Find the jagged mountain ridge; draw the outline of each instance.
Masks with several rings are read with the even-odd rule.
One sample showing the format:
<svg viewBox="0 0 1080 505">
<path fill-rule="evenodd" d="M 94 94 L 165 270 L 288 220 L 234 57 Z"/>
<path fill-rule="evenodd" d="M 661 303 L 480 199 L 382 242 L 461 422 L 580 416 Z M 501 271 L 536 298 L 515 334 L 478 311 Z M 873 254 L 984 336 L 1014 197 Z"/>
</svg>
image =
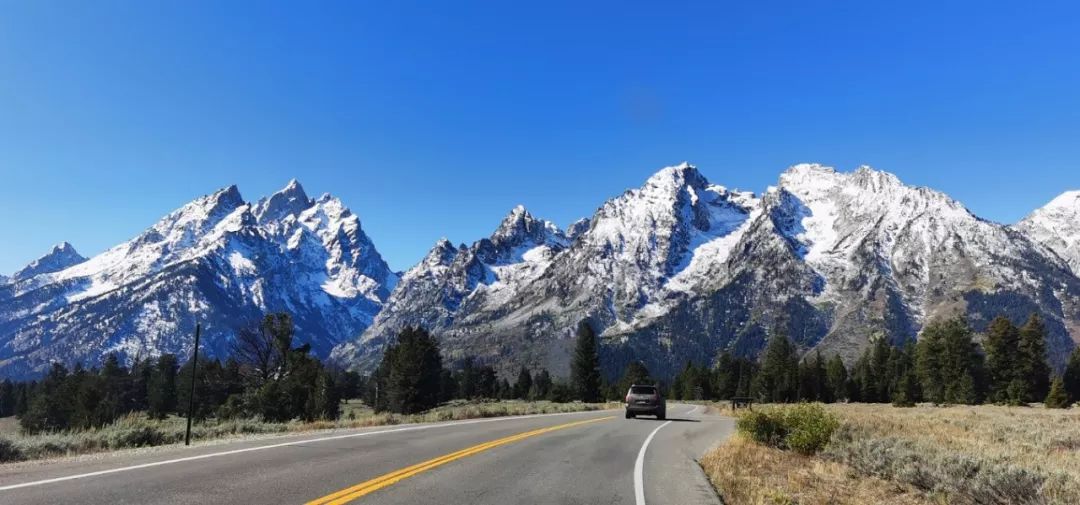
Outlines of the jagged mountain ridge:
<svg viewBox="0 0 1080 505">
<path fill-rule="evenodd" d="M 510 372 L 522 364 L 566 374 L 574 324 L 586 317 L 602 332 L 604 365 L 614 371 L 631 359 L 643 358 L 658 373 L 670 372 L 686 360 L 708 361 L 722 348 L 752 356 L 778 331 L 791 336 L 804 351 L 815 349 L 854 358 L 874 335 L 898 342 L 912 338 L 930 318 L 965 313 L 979 330 L 1000 312 L 1019 322 L 1034 310 L 1047 316 L 1052 360 L 1059 364 L 1080 334 L 1080 281 L 1076 280 L 1080 192 L 1067 192 L 1012 227 L 984 221 L 941 192 L 905 185 L 893 175 L 865 167 L 846 173 L 816 164 L 795 165 L 781 175 L 778 185 L 759 195 L 714 185 L 686 163 L 656 172 L 643 186 L 606 201 L 593 215 L 561 229 L 517 206 L 488 237 L 467 246 L 440 240 L 420 263 L 401 276 L 390 271 L 354 216 L 334 197 L 309 198 L 295 180 L 273 195 L 248 204 L 232 186 L 186 204 L 133 239 L 86 261 L 66 242 L 10 278 L 0 277 L 0 372 L 14 376 L 36 374 L 52 360 L 96 362 L 104 352 L 117 351 L 127 357 L 168 352 L 187 353 L 196 315 L 207 330 L 207 351 L 224 356 L 238 323 L 255 319 L 267 310 L 287 310 L 296 316 L 299 337 L 344 365 L 370 369 L 402 325 L 423 325 L 439 336 L 450 360 L 472 355 Z"/>
<path fill-rule="evenodd" d="M 494 300 L 483 285 L 458 282 L 455 290 L 433 290 L 456 301 L 433 312 L 414 283 L 392 294 L 385 311 L 357 341 L 337 348 L 335 359 L 369 368 L 385 344 L 404 324 L 421 325 L 438 334 L 452 359 L 472 354 L 508 370 L 521 364 L 565 373 L 574 323 L 585 317 L 603 334 L 606 365 L 614 370 L 630 359 L 646 358 L 649 368 L 668 373 L 687 359 L 707 361 L 724 348 L 751 355 L 761 349 L 770 335 L 782 330 L 805 350 L 816 349 L 853 359 L 875 335 L 899 342 L 913 338 L 928 319 L 964 313 L 979 330 L 1000 312 L 1020 321 L 1034 310 L 1044 314 L 1051 331 L 1051 358 L 1059 363 L 1080 335 L 1080 281 L 1050 245 L 1021 230 L 982 220 L 941 192 L 905 185 L 892 174 L 863 167 L 847 174 L 812 163 L 793 166 L 764 195 L 731 191 L 708 182 L 694 167 L 685 164 L 660 170 L 641 187 L 606 202 L 591 218 L 577 222 L 566 235 L 569 244 L 538 265 L 544 271 L 523 279 L 511 289 L 515 296 Z M 445 242 L 405 276 L 414 279 L 440 279 L 458 259 Z"/>
<path fill-rule="evenodd" d="M 286 188 L 253 204 L 244 201 L 235 185 L 200 198 L 174 211 L 136 237 L 90 259 L 67 267 L 14 278 L 0 288 L 0 371 L 13 376 L 38 374 L 53 361 L 98 363 L 104 354 L 115 351 L 128 359 L 167 352 L 188 354 L 196 319 L 203 324 L 205 349 L 211 355 L 226 356 L 237 327 L 256 321 L 264 312 L 284 310 L 294 314 L 299 340 L 311 344 L 315 353 L 325 357 L 333 347 L 362 331 L 372 321 L 398 280 L 397 274 L 391 271 L 362 229 L 358 218 L 332 195 L 309 199 L 300 184 L 292 180 Z"/>
</svg>

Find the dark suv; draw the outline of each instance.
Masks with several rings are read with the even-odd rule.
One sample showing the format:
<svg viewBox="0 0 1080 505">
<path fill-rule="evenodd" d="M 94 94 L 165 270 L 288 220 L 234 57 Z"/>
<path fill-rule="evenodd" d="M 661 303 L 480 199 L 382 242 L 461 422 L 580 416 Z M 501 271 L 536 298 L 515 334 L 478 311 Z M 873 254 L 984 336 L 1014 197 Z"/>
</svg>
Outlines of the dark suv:
<svg viewBox="0 0 1080 505">
<path fill-rule="evenodd" d="M 655 415 L 657 419 L 662 420 L 666 419 L 666 402 L 657 386 L 651 385 L 632 385 L 625 398 L 625 418 L 630 419 L 640 414 L 649 415 Z"/>
</svg>

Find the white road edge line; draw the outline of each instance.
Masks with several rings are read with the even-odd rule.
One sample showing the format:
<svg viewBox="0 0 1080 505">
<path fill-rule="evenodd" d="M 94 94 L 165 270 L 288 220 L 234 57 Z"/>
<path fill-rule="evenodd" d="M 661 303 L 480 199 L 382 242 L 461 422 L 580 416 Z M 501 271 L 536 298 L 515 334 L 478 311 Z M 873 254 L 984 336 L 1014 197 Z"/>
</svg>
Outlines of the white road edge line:
<svg viewBox="0 0 1080 505">
<path fill-rule="evenodd" d="M 636 505 L 646 505 L 644 493 L 644 475 L 643 477 L 645 455 L 648 447 L 657 432 L 658 432 L 673 421 L 666 421 L 651 432 L 645 440 L 636 458 L 634 469 L 634 479 L 635 499 Z M 694 415 L 698 409 L 704 407 L 699 405 L 688 411 L 686 415 Z"/>
<path fill-rule="evenodd" d="M 294 441 L 269 445 L 245 448 L 153 462 L 86 473 L 1 486 L 0 491 L 5 491 L 29 487 L 38 486 L 135 470 L 185 462 L 250 452 L 305 444 L 375 435 L 473 424 L 556 416 L 602 412 L 602 410 L 514 416 L 468 420 L 429 424 L 418 424 L 392 429 L 354 433 Z"/>
<path fill-rule="evenodd" d="M 648 447 L 657 432 L 673 421 L 666 421 L 651 432 L 645 440 L 639 451 L 635 462 L 634 471 L 634 485 L 636 505 L 646 505 L 644 491 L 643 470 L 645 455 Z"/>
</svg>

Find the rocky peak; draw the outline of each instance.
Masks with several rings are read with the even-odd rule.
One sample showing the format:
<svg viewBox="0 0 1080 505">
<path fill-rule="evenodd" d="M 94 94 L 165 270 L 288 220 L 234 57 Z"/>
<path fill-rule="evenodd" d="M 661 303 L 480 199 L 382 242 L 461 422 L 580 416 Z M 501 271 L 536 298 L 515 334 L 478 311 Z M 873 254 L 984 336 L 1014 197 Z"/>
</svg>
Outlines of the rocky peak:
<svg viewBox="0 0 1080 505">
<path fill-rule="evenodd" d="M 1064 260 L 1074 273 L 1080 274 L 1080 189 L 1063 193 L 1016 224 L 1015 227 L 1033 240 L 1047 247 Z"/>
<path fill-rule="evenodd" d="M 564 245 L 565 238 L 562 232 L 551 222 L 536 218 L 521 205 L 518 205 L 505 217 L 490 238 L 491 243 L 496 249 L 503 251 L 522 246 L 534 246 L 546 244 L 555 244 Z"/>
<path fill-rule="evenodd" d="M 65 241 L 53 247 L 50 252 L 34 261 L 13 275 L 12 279 L 17 281 L 27 279 L 42 274 L 56 272 L 81 263 L 87 259 L 80 255 L 71 244 Z"/>
<path fill-rule="evenodd" d="M 262 199 L 255 205 L 253 212 L 259 222 L 264 222 L 278 220 L 290 215 L 298 215 L 313 204 L 301 185 L 296 179 L 292 179 L 285 187 L 267 198 Z"/>
</svg>

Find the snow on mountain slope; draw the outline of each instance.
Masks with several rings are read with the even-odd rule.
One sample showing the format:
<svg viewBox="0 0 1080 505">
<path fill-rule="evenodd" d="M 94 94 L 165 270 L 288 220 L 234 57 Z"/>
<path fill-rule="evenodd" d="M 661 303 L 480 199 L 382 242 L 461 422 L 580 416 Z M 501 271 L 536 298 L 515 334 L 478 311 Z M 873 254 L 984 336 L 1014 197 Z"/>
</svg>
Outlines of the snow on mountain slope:
<svg viewBox="0 0 1080 505">
<path fill-rule="evenodd" d="M 351 355 L 371 356 L 405 324 L 425 326 L 444 338 L 444 347 L 451 356 L 475 355 L 488 360 L 505 353 L 515 353 L 515 360 L 547 365 L 558 371 L 565 367 L 565 343 L 552 340 L 568 336 L 580 318 L 590 317 L 600 331 L 612 326 L 629 327 L 663 314 L 672 304 L 706 284 L 745 229 L 758 200 L 750 193 L 733 192 L 711 184 L 692 166 L 686 163 L 661 170 L 640 187 L 606 202 L 592 218 L 573 224 L 571 238 L 549 230 L 546 247 L 533 247 L 539 241 L 534 237 L 518 260 L 505 265 L 490 261 L 471 263 L 470 250 L 460 249 L 452 261 L 455 283 L 440 278 L 436 289 L 398 288 L 385 310 L 357 343 L 344 346 L 334 355 L 349 363 Z M 433 253 L 403 280 L 438 278 L 428 265 L 433 257 L 449 257 Z M 427 300 L 433 291 L 443 308 L 435 312 Z M 406 292 L 424 292 L 424 296 L 404 296 Z M 487 279 L 487 282 L 467 282 L 463 279 Z M 371 359 L 359 359 L 367 367 Z M 504 229 L 514 213 L 499 228 Z"/>
<path fill-rule="evenodd" d="M 501 307 L 517 296 L 517 290 L 544 273 L 554 257 L 568 246 L 569 240 L 553 223 L 533 217 L 523 206 L 517 206 L 507 215 L 489 238 L 482 239 L 469 246 L 462 245 L 455 248 L 447 239 L 440 239 L 422 261 L 405 273 L 380 314 L 358 342 L 348 343 L 334 350 L 334 358 L 346 363 L 363 362 L 370 367 L 384 344 L 405 326 L 418 325 L 432 329 L 449 327 L 462 315 Z"/>
<path fill-rule="evenodd" d="M 190 351 L 190 336 L 196 321 L 203 323 L 206 346 L 211 355 L 226 356 L 231 338 L 238 327 L 256 321 L 264 312 L 284 310 L 293 314 L 299 340 L 312 344 L 315 353 L 326 356 L 333 346 L 361 332 L 371 323 L 397 280 L 361 228 L 359 219 L 329 194 L 311 201 L 297 181 L 291 181 L 286 188 L 254 204 L 245 203 L 235 185 L 199 198 L 162 218 L 140 235 L 82 263 L 3 286 L 7 296 L 0 310 L 0 369 L 10 374 L 30 374 L 42 370 L 51 360 L 96 364 L 106 352 L 119 352 L 126 358 L 170 352 L 185 354 Z"/>
<path fill-rule="evenodd" d="M 24 268 L 13 274 L 10 278 L 11 282 L 16 282 L 28 279 L 40 274 L 44 274 L 59 271 L 86 261 L 86 259 L 78 253 L 72 245 L 66 242 L 54 246 L 48 254 L 32 262 Z"/>
<path fill-rule="evenodd" d="M 861 332 L 880 332 L 897 342 L 911 339 L 928 317 L 953 313 L 965 313 L 979 330 L 995 315 L 992 311 L 1015 312 L 1014 319 L 1024 318 L 1023 312 L 1036 310 L 1052 316 L 1059 348 L 1067 345 L 1067 317 L 1059 307 L 1072 305 L 1077 288 L 1076 279 L 1065 274 L 1063 265 L 1043 248 L 1008 228 L 976 217 L 962 205 L 942 193 L 925 188 L 908 186 L 891 174 L 863 167 L 846 174 L 818 165 L 796 165 L 781 175 L 780 190 L 793 194 L 799 202 L 795 227 L 784 231 L 806 263 L 826 280 L 823 292 L 809 299 L 818 305 L 830 304 L 834 321 L 822 346 L 850 356 L 862 348 Z"/>
<path fill-rule="evenodd" d="M 1067 262 L 1074 273 L 1080 276 L 1080 190 L 1066 192 L 1060 195 L 1043 207 L 1035 211 L 1020 222 L 1015 227 L 1036 241 L 1046 246 Z"/>
<path fill-rule="evenodd" d="M 754 356 L 774 334 L 786 334 L 804 350 L 816 349 L 854 359 L 876 334 L 898 343 L 913 339 L 924 323 L 934 318 L 963 314 L 980 330 L 995 316 L 1003 313 L 1019 323 L 1033 311 L 1043 314 L 1051 333 L 1051 359 L 1059 363 L 1080 335 L 1080 280 L 1048 249 L 1011 228 L 980 219 L 946 194 L 904 184 L 892 174 L 865 167 L 846 173 L 816 164 L 795 165 L 782 174 L 778 185 L 759 197 L 710 184 L 694 167 L 684 164 L 660 170 L 642 185 L 604 203 L 591 218 L 571 225 L 566 248 L 553 249 L 524 276 L 492 275 L 501 267 L 469 262 L 474 254 L 443 242 L 408 275 L 384 311 L 358 342 L 340 346 L 334 355 L 348 365 L 372 366 L 383 345 L 405 324 L 426 326 L 442 339 L 444 351 L 454 357 L 472 355 L 506 370 L 524 364 L 566 374 L 576 322 L 587 318 L 604 338 L 605 367 L 616 370 L 631 359 L 645 359 L 651 370 L 666 374 L 688 359 L 708 362 L 721 348 Z M 501 283 L 510 296 L 492 296 Z"/>
</svg>

